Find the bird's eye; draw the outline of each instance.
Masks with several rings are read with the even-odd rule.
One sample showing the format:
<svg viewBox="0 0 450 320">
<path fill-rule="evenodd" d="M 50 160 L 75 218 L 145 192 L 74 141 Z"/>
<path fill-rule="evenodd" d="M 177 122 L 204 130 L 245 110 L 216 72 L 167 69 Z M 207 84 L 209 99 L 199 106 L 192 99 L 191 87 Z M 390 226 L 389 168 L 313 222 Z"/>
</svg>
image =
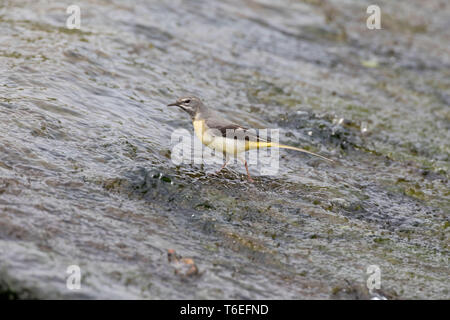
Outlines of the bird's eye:
<svg viewBox="0 0 450 320">
<path fill-rule="evenodd" d="M 192 101 L 189 99 L 185 100 L 184 101 L 185 104 L 188 104 Z"/>
</svg>

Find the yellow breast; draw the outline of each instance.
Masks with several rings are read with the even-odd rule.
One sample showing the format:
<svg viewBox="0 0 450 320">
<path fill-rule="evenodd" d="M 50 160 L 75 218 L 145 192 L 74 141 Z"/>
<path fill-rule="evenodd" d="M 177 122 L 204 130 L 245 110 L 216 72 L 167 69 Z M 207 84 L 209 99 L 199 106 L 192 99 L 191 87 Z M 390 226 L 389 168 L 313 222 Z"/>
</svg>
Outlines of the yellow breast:
<svg viewBox="0 0 450 320">
<path fill-rule="evenodd" d="M 234 155 L 253 149 L 270 147 L 272 143 L 262 142 L 250 141 L 230 139 L 222 136 L 216 132 L 215 134 L 211 134 L 208 127 L 206 125 L 204 120 L 194 120 L 193 123 L 195 133 L 198 139 L 205 145 L 214 150 L 227 153 L 227 154 Z"/>
<path fill-rule="evenodd" d="M 194 120 L 193 123 L 194 131 L 197 137 L 202 143 L 207 144 L 207 143 L 205 140 L 205 133 L 206 129 L 205 122 L 204 120 Z"/>
</svg>

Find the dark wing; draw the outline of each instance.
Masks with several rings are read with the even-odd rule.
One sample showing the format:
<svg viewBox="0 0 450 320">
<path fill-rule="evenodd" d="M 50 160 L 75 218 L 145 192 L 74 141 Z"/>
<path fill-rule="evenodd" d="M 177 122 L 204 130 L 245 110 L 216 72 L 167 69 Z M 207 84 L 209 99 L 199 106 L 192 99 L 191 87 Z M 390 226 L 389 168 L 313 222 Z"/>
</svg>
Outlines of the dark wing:
<svg viewBox="0 0 450 320">
<path fill-rule="evenodd" d="M 230 123 L 225 123 L 224 121 L 210 120 L 206 120 L 206 126 L 211 129 L 215 129 L 222 134 L 222 137 L 227 137 L 227 135 L 236 139 L 245 138 L 245 140 L 259 141 L 270 142 L 270 140 L 267 136 L 265 137 L 260 137 L 258 131 L 254 129 L 250 129 L 236 124 Z"/>
</svg>

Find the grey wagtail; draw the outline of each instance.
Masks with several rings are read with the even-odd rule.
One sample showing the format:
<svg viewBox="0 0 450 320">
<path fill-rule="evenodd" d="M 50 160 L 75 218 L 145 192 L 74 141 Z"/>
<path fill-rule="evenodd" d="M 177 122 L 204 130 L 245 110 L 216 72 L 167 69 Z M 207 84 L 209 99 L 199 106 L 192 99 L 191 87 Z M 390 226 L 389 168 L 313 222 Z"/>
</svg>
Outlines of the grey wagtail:
<svg viewBox="0 0 450 320">
<path fill-rule="evenodd" d="M 306 153 L 330 161 L 332 160 L 304 149 L 276 143 L 261 137 L 254 131 L 226 120 L 212 110 L 205 106 L 199 98 L 191 96 L 179 98 L 175 103 L 170 104 L 167 106 L 177 106 L 189 114 L 192 120 L 195 133 L 201 142 L 208 147 L 216 151 L 222 152 L 226 160 L 223 165 L 216 173 L 220 172 L 227 164 L 231 157 L 237 158 L 244 163 L 249 181 L 254 182 L 249 173 L 247 162 L 242 154 L 247 151 L 262 148 L 267 148 L 272 147 L 290 149 Z"/>
</svg>

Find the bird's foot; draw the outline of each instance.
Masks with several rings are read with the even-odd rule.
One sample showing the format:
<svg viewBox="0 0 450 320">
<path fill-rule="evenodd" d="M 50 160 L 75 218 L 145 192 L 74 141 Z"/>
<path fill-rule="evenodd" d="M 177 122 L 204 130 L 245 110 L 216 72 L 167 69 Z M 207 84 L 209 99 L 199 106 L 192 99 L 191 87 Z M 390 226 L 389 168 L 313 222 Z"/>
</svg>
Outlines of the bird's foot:
<svg viewBox="0 0 450 320">
<path fill-rule="evenodd" d="M 208 173 L 209 176 L 218 175 L 221 171 L 222 173 L 222 169 L 212 172 Z"/>
</svg>

